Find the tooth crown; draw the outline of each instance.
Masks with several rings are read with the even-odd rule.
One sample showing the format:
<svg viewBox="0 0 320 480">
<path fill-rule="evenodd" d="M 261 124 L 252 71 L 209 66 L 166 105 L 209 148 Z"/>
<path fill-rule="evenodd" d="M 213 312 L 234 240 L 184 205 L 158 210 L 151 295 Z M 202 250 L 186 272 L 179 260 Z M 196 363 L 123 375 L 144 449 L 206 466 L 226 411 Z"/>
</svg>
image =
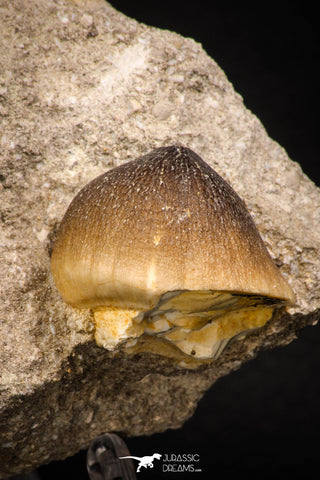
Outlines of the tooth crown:
<svg viewBox="0 0 320 480">
<path fill-rule="evenodd" d="M 187 355 L 200 357 L 215 356 L 213 344 L 225 341 L 242 329 L 253 328 L 255 323 L 252 302 L 259 304 L 256 324 L 261 325 L 272 315 L 272 307 L 266 305 L 268 297 L 273 304 L 279 302 L 294 303 L 294 294 L 271 258 L 244 203 L 230 186 L 194 152 L 182 146 L 160 147 L 149 154 L 110 170 L 92 181 L 81 190 L 71 203 L 61 223 L 52 254 L 51 265 L 54 280 L 64 300 L 77 308 L 92 308 L 95 312 L 97 342 L 107 348 L 112 348 L 129 337 L 138 337 L 144 332 L 174 345 Z M 266 299 L 257 301 L 258 296 Z"/>
</svg>

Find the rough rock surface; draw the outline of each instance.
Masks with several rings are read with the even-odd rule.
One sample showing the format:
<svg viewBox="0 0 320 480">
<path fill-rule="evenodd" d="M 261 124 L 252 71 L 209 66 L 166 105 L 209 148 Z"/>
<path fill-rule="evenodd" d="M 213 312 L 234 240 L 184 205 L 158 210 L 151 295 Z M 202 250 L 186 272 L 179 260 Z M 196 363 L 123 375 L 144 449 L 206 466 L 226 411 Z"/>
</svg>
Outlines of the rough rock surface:
<svg viewBox="0 0 320 480">
<path fill-rule="evenodd" d="M 132 435 L 150 434 L 181 425 L 193 412 L 199 399 L 216 379 L 235 369 L 262 349 L 286 344 L 294 339 L 298 330 L 317 321 L 320 307 L 320 192 L 279 145 L 269 138 L 259 120 L 247 110 L 222 71 L 197 43 L 173 33 L 144 26 L 117 12 L 103 0 L 82 1 L 78 0 L 0 0 L 0 120 L 1 124 L 0 177 L 0 199 L 1 221 L 0 244 L 1 285 L 0 296 L 0 372 L 1 376 L 0 419 L 0 478 L 31 469 L 40 464 L 72 455 L 103 431 L 117 431 Z M 228 181 L 245 201 L 272 255 L 297 294 L 297 305 L 273 320 L 258 333 L 232 344 L 217 361 L 198 370 L 184 370 L 168 360 L 145 354 L 129 357 L 112 355 L 95 345 L 85 328 L 90 313 L 76 311 L 64 304 L 53 283 L 49 265 L 49 253 L 53 234 L 73 196 L 84 184 L 109 168 L 148 152 L 156 146 L 180 143 L 193 149 Z"/>
</svg>

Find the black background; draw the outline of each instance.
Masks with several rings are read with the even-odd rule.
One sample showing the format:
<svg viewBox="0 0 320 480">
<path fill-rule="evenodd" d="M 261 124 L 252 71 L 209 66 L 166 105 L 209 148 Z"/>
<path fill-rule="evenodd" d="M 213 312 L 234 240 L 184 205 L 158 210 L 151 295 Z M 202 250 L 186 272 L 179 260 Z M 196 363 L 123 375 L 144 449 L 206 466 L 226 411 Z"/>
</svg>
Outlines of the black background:
<svg viewBox="0 0 320 480">
<path fill-rule="evenodd" d="M 320 326 L 304 328 L 298 340 L 284 348 L 260 353 L 258 357 L 215 384 L 200 402 L 195 414 L 182 428 L 153 436 L 125 439 L 132 454 L 139 456 L 161 453 L 199 453 L 201 473 L 171 475 L 160 472 L 159 465 L 138 474 L 141 479 L 173 478 L 208 479 L 221 474 L 250 474 L 265 478 L 276 475 L 288 478 L 294 473 L 305 478 L 317 475 L 320 419 L 319 407 L 320 393 Z M 178 0 L 155 2 L 113 0 L 112 6 L 143 23 L 175 31 L 201 42 L 208 54 L 215 59 L 243 98 L 247 107 L 260 118 L 270 136 L 285 148 L 292 160 L 299 162 L 307 175 L 320 186 L 320 169 L 318 155 L 318 137 L 319 31 L 317 10 L 306 2 L 300 4 L 257 2 L 253 4 L 197 1 L 190 2 Z M 41 480 L 74 478 L 87 479 L 84 451 L 74 457 L 39 468 L 37 475 Z"/>
</svg>

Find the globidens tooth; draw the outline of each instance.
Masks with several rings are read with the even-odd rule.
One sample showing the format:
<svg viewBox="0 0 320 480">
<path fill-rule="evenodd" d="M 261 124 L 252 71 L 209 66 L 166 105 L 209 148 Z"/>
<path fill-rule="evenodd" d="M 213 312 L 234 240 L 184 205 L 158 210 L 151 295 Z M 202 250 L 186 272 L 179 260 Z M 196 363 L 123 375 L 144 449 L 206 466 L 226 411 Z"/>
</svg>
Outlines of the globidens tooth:
<svg viewBox="0 0 320 480">
<path fill-rule="evenodd" d="M 193 358 L 199 362 L 217 358 L 230 339 L 241 333 L 263 326 L 272 316 L 275 309 L 295 301 L 294 293 L 272 260 L 244 203 L 229 185 L 192 150 L 180 146 L 160 147 L 146 155 L 108 171 L 87 184 L 72 201 L 61 223 L 51 257 L 51 267 L 55 283 L 65 301 L 75 307 L 92 309 L 95 322 L 95 337 L 97 344 L 109 350 L 121 347 L 129 352 L 148 351 L 176 358 L 190 366 Z"/>
</svg>

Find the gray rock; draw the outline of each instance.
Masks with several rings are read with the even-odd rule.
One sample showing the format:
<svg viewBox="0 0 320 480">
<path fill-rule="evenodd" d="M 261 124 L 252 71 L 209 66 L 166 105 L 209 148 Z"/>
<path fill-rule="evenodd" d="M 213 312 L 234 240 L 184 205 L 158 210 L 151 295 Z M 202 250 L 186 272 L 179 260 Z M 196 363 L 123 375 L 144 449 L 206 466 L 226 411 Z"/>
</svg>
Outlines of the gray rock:
<svg viewBox="0 0 320 480">
<path fill-rule="evenodd" d="M 219 67 L 194 41 L 170 32 L 147 27 L 120 14 L 102 0 L 79 1 L 16 0 L 0 4 L 1 31 L 0 114 L 1 123 L 0 186 L 1 231 L 0 236 L 1 291 L 0 356 L 1 375 L 0 420 L 0 478 L 26 471 L 51 460 L 64 458 L 87 446 L 90 440 L 102 432 L 116 431 L 131 435 L 151 434 L 182 425 L 192 414 L 198 401 L 215 380 L 233 370 L 265 348 L 271 348 L 291 342 L 302 327 L 316 323 L 319 317 L 320 295 L 319 283 L 320 192 L 279 145 L 269 138 L 259 120 L 243 106 L 243 102 Z M 147 354 L 115 356 L 96 346 L 88 329 L 91 314 L 73 309 L 63 302 L 52 281 L 49 259 L 52 237 L 71 199 L 82 186 L 102 172 L 160 146 L 181 142 L 195 151 L 224 177 L 245 201 L 272 255 L 298 296 L 296 306 L 280 314 L 260 331 L 242 341 L 234 342 L 217 361 L 198 370 L 184 370 L 170 360 Z"/>
</svg>

